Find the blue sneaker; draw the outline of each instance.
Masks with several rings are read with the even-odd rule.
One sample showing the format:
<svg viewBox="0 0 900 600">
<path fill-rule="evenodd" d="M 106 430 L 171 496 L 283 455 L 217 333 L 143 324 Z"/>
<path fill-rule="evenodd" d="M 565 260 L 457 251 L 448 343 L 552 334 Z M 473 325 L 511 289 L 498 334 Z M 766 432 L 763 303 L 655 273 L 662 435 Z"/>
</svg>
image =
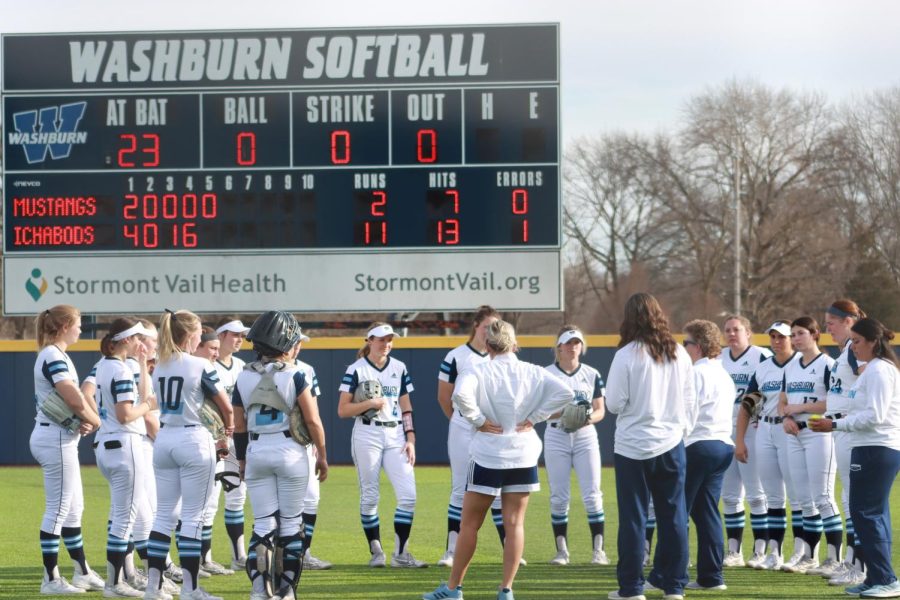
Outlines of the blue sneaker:
<svg viewBox="0 0 900 600">
<path fill-rule="evenodd" d="M 889 584 L 878 585 L 872 586 L 867 590 L 860 594 L 860 598 L 893 598 L 900 597 L 900 581 L 895 580 L 895 581 Z"/>
<path fill-rule="evenodd" d="M 423 594 L 422 598 L 424 600 L 463 599 L 462 585 L 454 589 L 450 589 L 445 583 L 441 583 L 434 591 Z"/>
<path fill-rule="evenodd" d="M 514 600 L 514 596 L 511 589 L 501 589 L 498 593 L 497 600 Z"/>
<path fill-rule="evenodd" d="M 845 592 L 849 595 L 858 595 L 868 590 L 871 586 L 864 583 L 860 583 L 860 584 L 852 586 L 845 588 Z"/>
</svg>

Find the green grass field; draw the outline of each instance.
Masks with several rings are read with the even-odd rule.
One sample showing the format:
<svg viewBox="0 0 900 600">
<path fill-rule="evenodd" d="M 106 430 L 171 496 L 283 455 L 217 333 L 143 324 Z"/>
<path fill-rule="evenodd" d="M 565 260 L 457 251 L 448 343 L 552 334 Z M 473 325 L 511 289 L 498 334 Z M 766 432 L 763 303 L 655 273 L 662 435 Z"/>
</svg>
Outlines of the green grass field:
<svg viewBox="0 0 900 600">
<path fill-rule="evenodd" d="M 367 548 L 358 518 L 358 490 L 353 467 L 334 467 L 322 487 L 322 498 L 313 547 L 314 555 L 336 563 L 332 571 L 304 572 L 299 591 L 303 599 L 416 599 L 447 578 L 448 569 L 433 566 L 423 570 L 369 569 Z M 549 494 L 542 470 L 542 491 L 532 496 L 528 513 L 525 556 L 529 563 L 519 571 L 514 591 L 519 600 L 604 599 L 609 591 L 616 589 L 615 566 L 601 567 L 590 565 L 590 543 L 581 499 L 576 497 L 569 515 L 569 544 L 574 564 L 564 567 L 551 567 L 546 563 L 555 553 L 549 521 Z M 37 535 L 44 504 L 41 471 L 37 468 L 0 468 L 0 523 L 0 599 L 39 598 L 40 552 Z M 449 470 L 445 467 L 417 467 L 418 501 L 410 548 L 417 557 L 433 564 L 443 552 L 446 532 L 446 506 L 449 490 Z M 714 596 L 731 599 L 846 598 L 842 588 L 828 587 L 820 577 L 754 571 L 750 569 L 730 569 L 726 571 L 727 593 L 696 592 L 691 597 Z M 95 467 L 84 467 L 83 472 L 85 490 L 84 539 L 89 562 L 101 575 L 105 574 L 105 532 L 109 498 L 107 484 Z M 482 532 L 480 544 L 465 584 L 466 599 L 494 599 L 501 574 L 501 560 L 496 532 L 488 520 Z M 249 583 L 244 573 L 231 576 L 219 576 L 201 581 L 207 590 L 230 600 L 249 597 Z M 615 565 L 617 518 L 613 470 L 604 469 L 607 552 Z M 394 501 L 390 485 L 384 480 L 381 516 L 383 541 L 387 552 L 393 548 L 392 520 Z M 224 564 L 231 558 L 220 509 L 214 533 L 213 557 Z M 63 548 L 60 554 L 62 575 L 71 576 L 71 563 Z M 891 504 L 900 513 L 900 497 L 895 492 Z M 253 519 L 247 512 L 247 537 Z M 751 544 L 748 519 L 746 550 Z M 98 592 L 83 597 L 102 597 Z"/>
</svg>

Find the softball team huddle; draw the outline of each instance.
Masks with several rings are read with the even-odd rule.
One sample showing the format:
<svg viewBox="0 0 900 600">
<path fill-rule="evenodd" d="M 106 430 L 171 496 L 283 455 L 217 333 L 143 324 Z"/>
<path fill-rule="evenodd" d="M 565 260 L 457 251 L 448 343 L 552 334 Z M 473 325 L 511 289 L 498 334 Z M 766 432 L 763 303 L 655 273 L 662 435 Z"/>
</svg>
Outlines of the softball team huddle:
<svg viewBox="0 0 900 600">
<path fill-rule="evenodd" d="M 524 545 L 523 521 L 529 493 L 537 490 L 537 459 L 542 445 L 532 426 L 547 420 L 542 451 L 550 488 L 550 522 L 556 547 L 549 564 L 563 566 L 573 560 L 567 539 L 571 470 L 576 473 L 592 542 L 590 563 L 606 566 L 600 448 L 595 424 L 609 411 L 619 414 L 615 452 L 619 513 L 619 588 L 609 598 L 640 600 L 645 589 L 660 588 L 667 600 L 682 598 L 685 589 L 725 590 L 723 567 L 748 567 L 820 575 L 862 597 L 900 597 L 900 586 L 890 565 L 889 491 L 900 464 L 900 382 L 890 332 L 848 300 L 836 301 L 827 311 L 824 324 L 842 352 L 836 360 L 818 349 L 819 325 L 810 316 L 769 326 L 770 350 L 752 346 L 749 321 L 737 315 L 724 321 L 724 349 L 718 326 L 703 320 L 686 325 L 684 347 L 672 346 L 661 312 L 650 295 L 635 295 L 627 305 L 621 345 L 606 384 L 600 372 L 580 361 L 588 347 L 579 327 L 565 324 L 557 334 L 553 363 L 541 369 L 515 360 L 515 333 L 490 306 L 477 309 L 468 342 L 450 351 L 438 369 L 438 403 L 450 422 L 447 446 L 451 464 L 446 549 L 437 565 L 451 567 L 450 579 L 423 599 L 463 598 L 462 584 L 488 507 L 503 547 L 504 573 L 496 598 L 510 600 Z M 80 313 L 64 304 L 42 312 L 35 321 L 39 351 L 34 371 L 37 417 L 29 446 L 44 472 L 46 507 L 39 534 L 44 565 L 41 594 L 77 594 L 95 590 L 107 597 L 216 599 L 199 585 L 201 578 L 247 571 L 251 600 L 293 599 L 303 569 L 328 569 L 332 565 L 310 555 L 321 482 L 328 474 L 325 436 L 318 408 L 319 385 L 314 369 L 296 358 L 306 337 L 291 314 L 269 310 L 247 328 L 238 319 L 225 319 L 212 330 L 190 311 L 165 311 L 158 324 L 125 317 L 114 320 L 101 344 L 102 358 L 82 384 L 66 351 L 81 335 Z M 428 565 L 412 555 L 410 540 L 416 505 L 416 437 L 411 394 L 415 388 L 405 364 L 390 355 L 395 332 L 387 323 L 374 323 L 339 385 L 338 417 L 353 418 L 352 454 L 359 481 L 361 526 L 374 567 L 421 568 Z M 94 431 L 97 463 L 110 488 L 106 577 L 98 575 L 86 562 L 80 525 L 84 506 L 78 459 L 78 439 Z M 390 560 L 382 543 L 378 510 L 382 467 L 397 497 Z M 224 518 L 232 555 L 229 569 L 211 559 L 212 524 L 224 489 Z M 59 425 L 39 409 L 54 391 L 77 418 L 76 425 Z M 641 313 L 663 333 L 658 357 L 652 339 L 627 326 L 630 312 Z M 687 579 L 687 513 L 693 518 L 698 536 L 697 580 Z M 582 406 L 588 416 L 576 431 L 563 427 L 563 407 Z M 660 525 L 660 541 L 652 558 L 643 540 L 654 509 Z M 61 537 L 74 564 L 71 582 L 61 576 L 57 563 Z M 216 440 L 205 422 L 206 403 L 216 407 L 222 431 Z M 248 365 L 235 356 L 246 335 L 258 358 Z M 745 500 L 749 508 L 754 547 L 744 554 Z M 244 504 L 249 497 L 254 522 L 248 545 L 244 538 Z M 790 504 L 794 551 L 786 560 L 783 549 Z M 840 507 L 834 497 L 834 475 L 840 474 L 843 492 Z M 381 387 L 377 397 L 361 394 L 375 380 Z M 296 434 L 297 413 L 306 435 L 301 441 Z M 174 536 L 180 567 L 169 556 Z M 662 394 L 672 403 L 640 400 Z M 135 568 L 136 551 L 147 572 Z M 646 580 L 641 565 L 653 563 Z M 725 528 L 717 510 L 721 496 Z"/>
</svg>

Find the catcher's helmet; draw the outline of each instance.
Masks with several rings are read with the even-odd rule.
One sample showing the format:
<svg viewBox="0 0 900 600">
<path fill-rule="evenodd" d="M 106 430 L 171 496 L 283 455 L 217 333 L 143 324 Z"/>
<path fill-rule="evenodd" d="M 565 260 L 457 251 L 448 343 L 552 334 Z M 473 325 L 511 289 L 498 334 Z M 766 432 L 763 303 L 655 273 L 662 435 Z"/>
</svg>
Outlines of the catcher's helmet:
<svg viewBox="0 0 900 600">
<path fill-rule="evenodd" d="M 247 339 L 252 342 L 254 350 L 263 355 L 280 355 L 291 350 L 301 338 L 301 327 L 292 314 L 282 311 L 269 311 L 259 316 L 254 322 L 247 335 Z"/>
</svg>

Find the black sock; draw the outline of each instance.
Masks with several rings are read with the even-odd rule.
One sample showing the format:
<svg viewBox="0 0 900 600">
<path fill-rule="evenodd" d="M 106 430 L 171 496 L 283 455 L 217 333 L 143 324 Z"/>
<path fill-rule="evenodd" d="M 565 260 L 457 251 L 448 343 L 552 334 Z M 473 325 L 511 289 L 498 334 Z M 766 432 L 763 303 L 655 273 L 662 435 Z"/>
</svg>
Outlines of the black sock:
<svg viewBox="0 0 900 600">
<path fill-rule="evenodd" d="M 371 552 L 372 541 L 378 541 L 380 544 L 380 520 L 377 514 L 373 515 L 361 515 L 362 526 L 367 539 L 368 544 Z"/>
<path fill-rule="evenodd" d="M 276 582 L 275 586 L 279 588 L 285 583 L 292 584 L 297 573 L 300 573 L 302 556 L 305 550 L 302 538 L 299 533 L 285 538 L 280 538 L 278 544 L 282 549 L 283 578 L 287 581 L 280 582 Z"/>
<path fill-rule="evenodd" d="M 148 569 L 157 569 L 160 573 L 159 585 L 161 586 L 162 582 L 162 575 L 165 571 L 167 566 L 167 557 L 171 544 L 171 537 L 155 531 L 151 531 L 148 541 L 147 556 L 146 562 Z"/>
<path fill-rule="evenodd" d="M 202 560 L 201 553 L 202 541 L 196 539 L 188 538 L 182 535 L 177 539 L 177 544 L 180 562 L 183 571 L 190 574 L 194 589 L 199 588 L 198 576 L 201 560 Z M 185 577 L 185 583 L 187 583 L 187 577 Z"/>
<path fill-rule="evenodd" d="M 79 565 L 83 574 L 88 574 L 88 569 L 84 552 L 82 532 L 81 527 L 75 527 L 71 528 L 63 527 L 61 531 L 61 536 L 71 559 Z"/>
<path fill-rule="evenodd" d="M 505 545 L 505 528 L 503 522 L 502 509 L 492 507 L 491 510 L 492 519 L 496 528 L 500 541 L 501 545 Z"/>
<path fill-rule="evenodd" d="M 398 539 L 398 545 L 394 552 L 399 555 L 406 551 L 406 545 L 411 531 L 413 516 L 412 512 L 397 508 L 395 511 L 394 522 L 395 533 Z"/>
<path fill-rule="evenodd" d="M 751 528 L 754 540 L 754 547 L 756 541 L 762 540 L 768 542 L 769 538 L 768 519 L 768 513 L 758 514 L 751 513 Z"/>
<path fill-rule="evenodd" d="M 54 580 L 54 572 L 58 564 L 58 556 L 60 536 L 40 530 L 39 535 L 42 552 L 42 557 L 43 565 L 49 580 Z"/>
<path fill-rule="evenodd" d="M 782 548 L 786 530 L 787 513 L 785 508 L 777 509 L 771 507 L 768 511 L 768 540 L 776 542 L 778 555 L 782 554 Z"/>
<path fill-rule="evenodd" d="M 305 538 L 304 543 L 304 551 L 308 550 L 311 546 L 317 517 L 317 513 L 307 513 L 303 512 L 302 516 L 304 527 Z"/>
<path fill-rule="evenodd" d="M 201 539 L 200 559 L 202 563 L 206 562 L 208 556 L 211 559 L 210 553 L 212 540 L 212 526 L 204 526 L 202 528 Z"/>
<path fill-rule="evenodd" d="M 605 537 L 605 522 L 589 522 L 589 527 L 592 540 L 597 535 L 601 535 Z"/>
<path fill-rule="evenodd" d="M 742 510 L 736 513 L 724 514 L 724 521 L 726 528 L 726 540 L 737 540 L 738 552 L 740 552 L 742 546 L 743 534 L 745 526 L 745 511 Z M 726 543 L 726 552 L 730 551 Z"/>
</svg>

